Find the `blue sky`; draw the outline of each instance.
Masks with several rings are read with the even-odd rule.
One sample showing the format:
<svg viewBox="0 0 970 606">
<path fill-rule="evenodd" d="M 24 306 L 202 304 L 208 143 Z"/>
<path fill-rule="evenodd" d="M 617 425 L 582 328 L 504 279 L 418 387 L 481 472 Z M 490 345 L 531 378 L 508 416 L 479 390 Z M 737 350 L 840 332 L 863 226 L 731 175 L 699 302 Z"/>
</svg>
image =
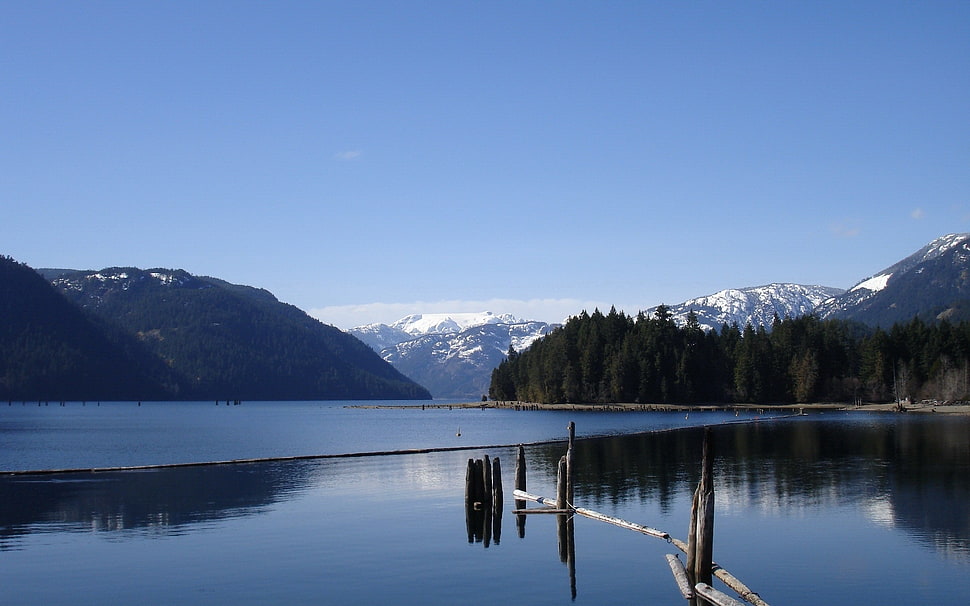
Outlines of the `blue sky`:
<svg viewBox="0 0 970 606">
<path fill-rule="evenodd" d="M 595 306 L 635 311 L 731 288 L 782 282 L 848 287 L 946 233 L 970 231 L 970 3 L 964 2 L 76 2 L 0 2 L 0 204 L 0 252 L 35 267 L 169 267 L 263 288 L 341 328 L 420 313 L 494 310 L 552 322 Z"/>
</svg>

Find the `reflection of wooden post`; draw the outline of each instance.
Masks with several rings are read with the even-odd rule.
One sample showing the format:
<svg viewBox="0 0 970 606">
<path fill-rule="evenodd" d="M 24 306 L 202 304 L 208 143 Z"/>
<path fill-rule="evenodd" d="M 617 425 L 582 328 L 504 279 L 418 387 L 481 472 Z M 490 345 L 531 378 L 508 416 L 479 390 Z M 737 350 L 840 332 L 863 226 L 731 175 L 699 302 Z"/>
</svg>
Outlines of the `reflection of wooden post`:
<svg viewBox="0 0 970 606">
<path fill-rule="evenodd" d="M 514 474 L 514 490 L 526 491 L 526 464 L 525 460 L 524 447 L 520 445 L 518 448 Z M 521 514 L 516 516 L 516 525 L 519 538 L 525 538 L 525 526 L 526 516 Z M 525 508 L 527 502 L 517 498 L 514 502 L 515 509 L 521 510 Z"/>
<path fill-rule="evenodd" d="M 694 583 L 711 583 L 713 575 L 714 492 L 713 481 L 713 448 L 710 428 L 706 428 L 704 434 L 701 477 L 693 498 L 688 536 L 687 571 Z"/>
</svg>

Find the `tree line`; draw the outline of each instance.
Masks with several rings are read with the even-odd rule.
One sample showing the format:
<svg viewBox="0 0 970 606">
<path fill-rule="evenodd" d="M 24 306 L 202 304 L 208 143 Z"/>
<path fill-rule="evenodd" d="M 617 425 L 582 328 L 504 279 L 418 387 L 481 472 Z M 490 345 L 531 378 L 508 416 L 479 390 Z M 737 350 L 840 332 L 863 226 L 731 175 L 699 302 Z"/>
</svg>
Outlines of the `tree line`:
<svg viewBox="0 0 970 606">
<path fill-rule="evenodd" d="M 613 308 L 606 315 L 599 311 L 577 315 L 521 353 L 510 349 L 507 359 L 493 371 L 489 393 L 492 399 L 552 403 L 726 403 L 801 403 L 819 401 L 891 401 L 898 398 L 950 400 L 965 399 L 970 395 L 970 323 L 952 324 L 946 321 L 929 324 L 917 318 L 886 330 L 840 320 L 821 320 L 813 316 L 775 320 L 770 328 L 730 325 L 704 332 L 691 312 L 684 327 L 676 325 L 667 307 L 659 306 L 651 317 L 641 311 L 634 319 Z"/>
</svg>

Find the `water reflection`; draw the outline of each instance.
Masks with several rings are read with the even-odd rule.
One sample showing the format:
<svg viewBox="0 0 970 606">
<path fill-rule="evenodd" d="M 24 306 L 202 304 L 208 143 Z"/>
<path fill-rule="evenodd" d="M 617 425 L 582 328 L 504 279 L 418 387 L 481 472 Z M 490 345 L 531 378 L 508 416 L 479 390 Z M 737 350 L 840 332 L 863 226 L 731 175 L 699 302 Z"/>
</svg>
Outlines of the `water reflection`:
<svg viewBox="0 0 970 606">
<path fill-rule="evenodd" d="M 949 557 L 970 558 L 970 418 L 896 417 L 874 420 L 864 417 L 829 419 L 808 417 L 795 420 L 723 425 L 713 428 L 719 451 L 714 470 L 718 512 L 759 510 L 768 514 L 850 505 L 866 512 L 875 523 L 897 527 Z M 678 496 L 689 495 L 698 481 L 703 430 L 699 428 L 602 439 L 579 440 L 576 445 L 576 494 L 579 502 L 610 509 L 629 502 L 656 502 L 664 515 L 672 509 Z M 545 475 L 552 475 L 563 448 L 557 444 L 533 448 L 529 462 Z"/>
<path fill-rule="evenodd" d="M 142 530 L 162 534 L 177 534 L 189 525 L 232 517 L 256 514 L 285 495 L 306 486 L 311 480 L 311 464 L 306 462 L 286 462 L 155 469 L 150 471 L 79 473 L 48 475 L 0 477 L 0 550 L 15 548 L 17 538 L 32 532 L 72 530 L 87 531 L 111 531 Z"/>
</svg>

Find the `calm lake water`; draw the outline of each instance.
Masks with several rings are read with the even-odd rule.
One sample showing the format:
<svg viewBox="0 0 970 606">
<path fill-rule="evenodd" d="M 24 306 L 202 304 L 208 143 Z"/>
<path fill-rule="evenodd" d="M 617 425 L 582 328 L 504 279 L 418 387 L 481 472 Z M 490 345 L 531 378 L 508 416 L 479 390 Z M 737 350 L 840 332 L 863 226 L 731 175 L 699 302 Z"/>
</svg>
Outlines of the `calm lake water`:
<svg viewBox="0 0 970 606">
<path fill-rule="evenodd" d="M 699 473 L 701 425 L 714 425 L 716 508 L 714 559 L 773 605 L 962 603 L 970 588 L 970 419 L 927 415 L 822 414 L 782 419 L 713 413 L 579 413 L 465 409 L 365 409 L 344 407 L 348 403 L 134 404 L 23 406 L 0 406 L 0 470 L 99 467 L 561 440 L 571 419 L 580 438 L 594 434 L 611 436 L 577 441 L 576 504 L 686 537 L 691 495 Z M 668 543 L 581 517 L 573 522 L 575 554 L 571 567 L 562 561 L 556 516 L 531 516 L 522 523 L 510 511 L 515 448 L 505 446 L 420 454 L 285 461 L 148 470 L 0 476 L 0 603 L 293 604 L 495 604 L 682 604 L 663 554 L 678 552 Z M 463 489 L 467 459 L 485 455 L 502 460 L 506 497 L 503 514 L 484 531 L 481 521 L 466 519 Z M 529 492 L 555 496 L 555 466 L 564 449 L 563 443 L 527 445 Z"/>
</svg>

